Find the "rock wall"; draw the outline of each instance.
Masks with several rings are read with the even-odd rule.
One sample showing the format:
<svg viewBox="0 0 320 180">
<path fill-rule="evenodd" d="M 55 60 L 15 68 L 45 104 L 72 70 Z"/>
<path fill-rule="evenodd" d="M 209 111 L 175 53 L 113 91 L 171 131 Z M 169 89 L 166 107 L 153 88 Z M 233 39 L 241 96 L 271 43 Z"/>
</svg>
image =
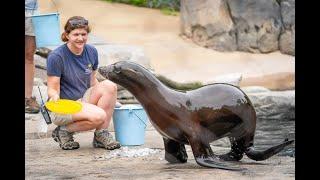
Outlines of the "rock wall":
<svg viewBox="0 0 320 180">
<path fill-rule="evenodd" d="M 181 33 L 194 41 L 198 45 L 220 51 L 245 51 L 255 53 L 267 53 L 279 50 L 284 54 L 295 55 L 295 0 L 196 0 L 181 0 L 180 15 L 181 21 Z"/>
</svg>

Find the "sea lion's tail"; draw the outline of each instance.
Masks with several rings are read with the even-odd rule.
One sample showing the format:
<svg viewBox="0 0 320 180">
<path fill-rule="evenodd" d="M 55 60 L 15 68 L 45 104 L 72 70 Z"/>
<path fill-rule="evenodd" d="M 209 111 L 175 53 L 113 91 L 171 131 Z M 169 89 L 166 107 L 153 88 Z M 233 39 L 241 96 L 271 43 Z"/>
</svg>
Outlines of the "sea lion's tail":
<svg viewBox="0 0 320 180">
<path fill-rule="evenodd" d="M 294 141 L 295 140 L 290 140 L 289 142 L 287 138 L 284 142 L 278 145 L 272 147 L 268 149 L 263 151 L 259 151 L 255 150 L 254 149 L 253 147 L 249 147 L 245 152 L 245 153 L 249 158 L 253 160 L 260 161 L 267 159 L 272 156 L 278 153 L 282 150 L 288 145 L 292 144 Z"/>
</svg>

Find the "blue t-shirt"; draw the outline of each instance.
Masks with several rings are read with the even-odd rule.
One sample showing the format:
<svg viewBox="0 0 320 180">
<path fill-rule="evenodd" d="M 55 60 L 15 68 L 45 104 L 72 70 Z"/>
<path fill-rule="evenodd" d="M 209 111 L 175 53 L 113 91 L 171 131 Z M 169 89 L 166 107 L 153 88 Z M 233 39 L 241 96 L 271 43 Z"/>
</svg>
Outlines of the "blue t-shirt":
<svg viewBox="0 0 320 180">
<path fill-rule="evenodd" d="M 83 97 L 84 93 L 90 86 L 90 79 L 92 72 L 97 69 L 98 65 L 98 54 L 97 50 L 93 46 L 86 44 L 83 51 L 81 55 L 76 55 L 72 53 L 69 49 L 66 44 L 64 44 L 52 51 L 49 55 L 47 59 L 47 76 L 55 76 L 60 77 L 60 99 L 66 99 L 77 100 Z"/>
</svg>

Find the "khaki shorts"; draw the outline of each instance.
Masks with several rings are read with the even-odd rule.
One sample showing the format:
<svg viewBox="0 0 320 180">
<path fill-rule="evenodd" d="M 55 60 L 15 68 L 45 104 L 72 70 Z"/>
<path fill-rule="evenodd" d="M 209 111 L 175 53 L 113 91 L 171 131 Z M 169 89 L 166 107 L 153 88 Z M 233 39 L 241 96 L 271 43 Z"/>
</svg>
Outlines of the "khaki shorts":
<svg viewBox="0 0 320 180">
<path fill-rule="evenodd" d="M 69 124 L 73 122 L 72 117 L 72 115 L 70 114 L 60 114 L 52 112 L 50 112 L 50 116 L 53 123 L 54 124 L 58 126 L 65 125 Z M 80 100 L 83 102 L 88 102 L 91 94 L 92 88 L 91 86 L 84 94 L 82 99 Z"/>
</svg>

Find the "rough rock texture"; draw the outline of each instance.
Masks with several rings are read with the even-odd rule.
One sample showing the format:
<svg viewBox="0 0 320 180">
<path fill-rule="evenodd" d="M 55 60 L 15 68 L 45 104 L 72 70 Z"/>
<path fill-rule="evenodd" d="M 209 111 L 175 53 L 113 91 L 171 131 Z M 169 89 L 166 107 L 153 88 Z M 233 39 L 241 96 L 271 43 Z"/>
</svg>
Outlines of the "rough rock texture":
<svg viewBox="0 0 320 180">
<path fill-rule="evenodd" d="M 294 90 L 290 90 L 288 91 L 269 91 L 252 93 L 248 93 L 248 95 L 254 106 L 257 114 L 258 119 L 269 119 L 290 120 L 294 120 L 295 118 L 295 92 Z"/>
<path fill-rule="evenodd" d="M 295 4 L 294 0 L 207 0 L 201 0 L 197 1 L 187 0 L 181 0 L 181 33 L 192 39 L 197 44 L 201 46 L 221 51 L 233 51 L 237 50 L 255 53 L 267 53 L 279 50 L 283 53 L 293 55 L 295 50 Z"/>
<path fill-rule="evenodd" d="M 280 51 L 286 54 L 296 55 L 295 54 L 295 7 L 295 0 L 282 0 L 280 1 L 281 9 L 281 13 L 283 24 L 283 30 L 279 40 L 279 45 Z"/>
<path fill-rule="evenodd" d="M 181 29 L 182 33 L 192 38 L 194 42 L 202 46 L 223 51 L 224 50 L 230 50 L 232 51 L 237 49 L 236 45 L 236 41 L 235 34 L 233 30 L 233 22 L 230 16 L 228 9 L 227 3 L 223 0 L 210 0 L 212 1 L 205 0 L 193 1 L 181 0 Z"/>
</svg>

